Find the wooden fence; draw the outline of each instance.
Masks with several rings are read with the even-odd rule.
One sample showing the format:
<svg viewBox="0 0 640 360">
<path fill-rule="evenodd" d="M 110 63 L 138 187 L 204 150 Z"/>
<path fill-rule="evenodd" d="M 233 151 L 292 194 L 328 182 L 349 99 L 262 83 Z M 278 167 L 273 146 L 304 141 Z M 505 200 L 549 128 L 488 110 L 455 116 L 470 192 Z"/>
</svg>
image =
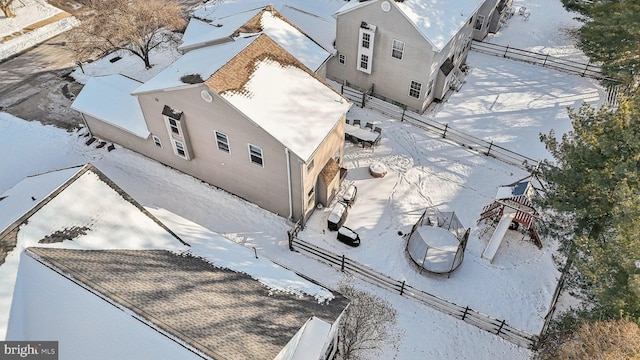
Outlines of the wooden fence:
<svg viewBox="0 0 640 360">
<path fill-rule="evenodd" d="M 547 54 L 539 53 L 502 45 L 476 41 L 472 41 L 471 50 L 491 55 L 498 56 L 510 59 L 529 63 L 561 71 L 576 75 L 602 80 L 613 80 L 608 78 L 603 74 L 600 66 L 589 62 L 587 63 L 573 61 L 552 56 Z"/>
<path fill-rule="evenodd" d="M 448 124 L 444 124 L 431 119 L 379 98 L 374 94 L 369 94 L 360 91 L 347 85 L 342 85 L 341 90 L 342 94 L 360 107 L 367 107 L 392 117 L 411 124 L 478 153 L 495 158 L 511 165 L 530 171 L 537 166 L 542 163 L 538 160 L 518 153 L 510 150 L 491 141 L 487 141 L 448 126 Z"/>
<path fill-rule="evenodd" d="M 408 285 L 405 281 L 399 281 L 348 258 L 343 255 L 338 255 L 297 238 L 293 238 L 290 243 L 292 249 L 320 261 L 345 273 L 355 276 L 379 287 L 397 293 L 402 296 L 419 301 L 441 312 L 466 322 L 476 327 L 501 337 L 517 345 L 534 349 L 538 343 L 538 336 L 510 325 L 504 320 L 500 320 L 472 309 L 467 306 L 462 306 Z"/>
</svg>

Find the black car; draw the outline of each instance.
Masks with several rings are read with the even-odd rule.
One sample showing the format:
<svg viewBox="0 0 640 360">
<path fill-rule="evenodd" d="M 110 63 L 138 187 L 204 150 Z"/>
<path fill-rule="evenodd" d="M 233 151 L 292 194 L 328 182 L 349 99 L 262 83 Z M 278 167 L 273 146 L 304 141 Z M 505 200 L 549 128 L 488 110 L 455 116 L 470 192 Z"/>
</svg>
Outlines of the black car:
<svg viewBox="0 0 640 360">
<path fill-rule="evenodd" d="M 343 224 L 346 220 L 348 214 L 348 210 L 347 205 L 339 201 L 334 207 L 328 217 L 327 221 L 329 230 L 337 231 Z"/>
<path fill-rule="evenodd" d="M 343 226 L 338 229 L 337 239 L 342 242 L 350 246 L 356 247 L 360 245 L 360 239 L 358 234 L 348 227 Z"/>
</svg>

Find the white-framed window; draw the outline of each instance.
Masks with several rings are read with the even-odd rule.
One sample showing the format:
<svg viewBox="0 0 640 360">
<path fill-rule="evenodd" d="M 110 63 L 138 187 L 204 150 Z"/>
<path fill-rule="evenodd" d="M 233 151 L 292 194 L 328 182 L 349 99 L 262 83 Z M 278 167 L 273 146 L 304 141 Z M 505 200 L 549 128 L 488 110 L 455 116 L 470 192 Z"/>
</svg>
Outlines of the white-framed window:
<svg viewBox="0 0 640 360">
<path fill-rule="evenodd" d="M 178 136 L 182 136 L 180 128 L 180 121 L 172 118 L 170 117 L 166 117 L 167 123 L 168 128 L 170 133 Z"/>
<path fill-rule="evenodd" d="M 367 55 L 361 54 L 360 61 L 360 68 L 366 70 L 368 70 L 369 62 L 369 56 Z"/>
<path fill-rule="evenodd" d="M 307 195 L 308 207 L 309 208 L 311 208 L 315 206 L 315 186 L 311 188 Z"/>
<path fill-rule="evenodd" d="M 261 166 L 264 167 L 263 154 L 262 148 L 259 147 L 251 144 L 248 144 L 249 153 L 250 157 L 250 161 L 253 163 Z"/>
<path fill-rule="evenodd" d="M 374 45 L 376 26 L 370 24 L 362 23 L 359 29 L 359 33 L 358 54 L 356 60 L 356 66 L 357 70 L 364 72 L 371 75 L 372 69 L 372 65 Z"/>
<path fill-rule="evenodd" d="M 371 34 L 369 33 L 363 33 L 362 35 L 362 39 L 361 46 L 364 48 L 368 49 L 370 48 L 371 38 Z"/>
<path fill-rule="evenodd" d="M 342 54 L 339 54 L 338 57 L 338 62 L 341 64 L 345 65 L 346 63 L 346 55 Z"/>
<path fill-rule="evenodd" d="M 173 139 L 172 141 L 174 149 L 176 155 L 182 158 L 187 160 L 189 159 L 184 143 L 180 141 Z"/>
<path fill-rule="evenodd" d="M 315 161 L 314 160 L 316 159 L 312 159 L 307 165 L 306 171 L 307 169 L 307 174 L 309 174 L 313 169 L 315 165 Z"/>
<path fill-rule="evenodd" d="M 405 44 L 404 42 L 394 39 L 393 38 L 392 47 L 392 57 L 401 60 L 403 57 L 404 50 Z"/>
<path fill-rule="evenodd" d="M 162 146 L 161 139 L 157 136 L 153 135 L 152 138 L 154 142 L 154 143 L 157 147 L 162 148 Z"/>
<path fill-rule="evenodd" d="M 420 98 L 421 89 L 422 85 L 421 83 L 415 81 L 411 81 L 410 86 L 409 92 L 409 96 L 415 98 Z"/>
<path fill-rule="evenodd" d="M 225 152 L 230 153 L 230 150 L 228 136 L 224 133 L 218 131 L 214 131 L 216 140 L 217 146 L 218 149 Z"/>
<path fill-rule="evenodd" d="M 476 19 L 475 28 L 477 30 L 481 30 L 484 24 L 485 17 L 482 15 L 478 15 Z"/>
</svg>

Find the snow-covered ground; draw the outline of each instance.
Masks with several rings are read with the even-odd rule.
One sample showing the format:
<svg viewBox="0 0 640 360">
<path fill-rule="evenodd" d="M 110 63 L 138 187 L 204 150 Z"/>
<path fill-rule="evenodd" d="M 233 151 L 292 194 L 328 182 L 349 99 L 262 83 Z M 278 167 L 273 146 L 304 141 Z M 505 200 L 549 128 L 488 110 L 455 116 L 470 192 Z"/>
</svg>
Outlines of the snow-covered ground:
<svg viewBox="0 0 640 360">
<path fill-rule="evenodd" d="M 9 18 L 5 17 L 4 14 L 0 15 L 0 60 L 8 58 L 28 48 L 44 41 L 72 28 L 78 25 L 79 21 L 65 13 L 61 10 L 47 3 L 47 0 L 21 0 L 12 2 L 11 8 L 16 16 Z M 45 24 L 40 22 L 54 17 L 54 19 Z M 40 23 L 37 27 L 33 25 Z"/>
<path fill-rule="evenodd" d="M 61 10 L 47 3 L 47 0 L 21 0 L 17 1 L 13 1 L 11 8 L 16 16 L 11 18 L 4 17 L 4 14 L 0 13 L 0 40 L 4 37 L 18 32 L 22 32 L 25 27 L 51 17 L 61 12 Z"/>
<path fill-rule="evenodd" d="M 325 232 L 327 211 L 323 209 L 316 212 L 300 237 L 358 261 L 414 286 L 506 321 L 512 325 L 536 333 L 547 311 L 558 273 L 551 257 L 557 245 L 545 239 L 542 251 L 520 239 L 515 231 L 502 243 L 492 265 L 479 257 L 488 239 L 476 224 L 479 211 L 494 198 L 498 186 L 513 182 L 527 175 L 520 170 L 425 133 L 419 129 L 369 110 L 353 107 L 348 117 L 372 122 L 383 128 L 381 144 L 373 151 L 346 144 L 345 167 L 350 170 L 346 181 L 358 185 L 358 199 L 348 217 L 347 225 L 359 232 L 363 242 L 359 248 L 349 248 L 335 240 L 335 233 Z M 86 138 L 51 127 L 24 121 L 0 112 L 0 194 L 27 176 L 55 169 L 91 162 L 154 214 L 179 230 L 172 212 L 249 248 L 255 247 L 260 256 L 266 256 L 333 288 L 340 280 L 341 273 L 288 249 L 286 232 L 290 227 L 285 220 L 204 183 L 120 147 L 111 152 L 83 145 Z M 431 113 L 436 120 L 534 158 L 549 157 L 537 136 L 552 129 L 561 134 L 571 128 L 565 107 L 579 105 L 582 100 L 598 103 L 602 93 L 595 82 L 556 71 L 471 52 L 468 62 L 472 69 L 463 88 Z M 411 300 L 356 280 L 355 285 L 387 298 L 399 312 L 399 327 L 405 332 L 397 359 L 496 359 L 527 359 L 531 353 L 498 337 Z M 419 274 L 404 254 L 404 240 L 397 232 L 407 233 L 427 206 L 434 206 L 444 211 L 453 211 L 472 232 L 462 266 L 449 278 Z M 571 47 L 571 38 L 560 34 L 579 25 L 557 0 L 534 1 L 516 0 L 513 7 L 526 6 L 531 12 L 528 22 L 514 14 L 508 26 L 489 39 L 495 42 L 567 56 L 581 62 L 583 54 Z M 117 62 L 99 61 L 84 67 L 87 74 L 107 74 L 106 68 L 124 64 L 135 79 L 144 80 L 153 77 L 134 67 L 143 65 L 140 61 L 127 63 L 124 58 Z M 385 164 L 390 172 L 383 178 L 371 178 L 367 168 L 374 160 Z M 392 358 L 390 348 L 381 358 Z"/>
</svg>

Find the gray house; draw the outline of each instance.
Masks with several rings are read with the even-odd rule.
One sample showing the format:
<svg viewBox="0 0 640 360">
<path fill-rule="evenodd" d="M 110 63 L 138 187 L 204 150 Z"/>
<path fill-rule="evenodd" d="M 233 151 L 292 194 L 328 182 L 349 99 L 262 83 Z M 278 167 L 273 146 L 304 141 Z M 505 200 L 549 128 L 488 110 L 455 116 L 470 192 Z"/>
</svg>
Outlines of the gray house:
<svg viewBox="0 0 640 360">
<path fill-rule="evenodd" d="M 373 0 L 361 2 L 350 1 L 335 14 L 337 21 L 336 47 L 337 55 L 329 61 L 327 68 L 327 78 L 356 87 L 403 105 L 412 110 L 422 112 L 434 100 L 442 100 L 450 88 L 458 88 L 462 81 L 461 66 L 465 64 L 479 10 L 484 4 L 485 0 L 449 0 L 445 1 L 419 0 L 394 1 L 390 0 Z"/>
<path fill-rule="evenodd" d="M 502 19 L 512 4 L 512 0 L 486 0 L 479 9 L 474 24 L 473 39 L 479 41 L 483 40 L 488 34 L 497 32 L 500 28 Z"/>
<path fill-rule="evenodd" d="M 318 203 L 328 204 L 339 188 L 344 142 L 344 119 L 351 104 L 303 63 L 266 34 L 244 36 L 237 35 L 220 44 L 193 48 L 156 76 L 143 84 L 118 75 L 90 80 L 71 106 L 82 113 L 87 127 L 93 136 L 116 143 L 223 189 L 291 220 L 304 219 Z M 313 64 L 323 63 L 312 57 Z"/>
</svg>

